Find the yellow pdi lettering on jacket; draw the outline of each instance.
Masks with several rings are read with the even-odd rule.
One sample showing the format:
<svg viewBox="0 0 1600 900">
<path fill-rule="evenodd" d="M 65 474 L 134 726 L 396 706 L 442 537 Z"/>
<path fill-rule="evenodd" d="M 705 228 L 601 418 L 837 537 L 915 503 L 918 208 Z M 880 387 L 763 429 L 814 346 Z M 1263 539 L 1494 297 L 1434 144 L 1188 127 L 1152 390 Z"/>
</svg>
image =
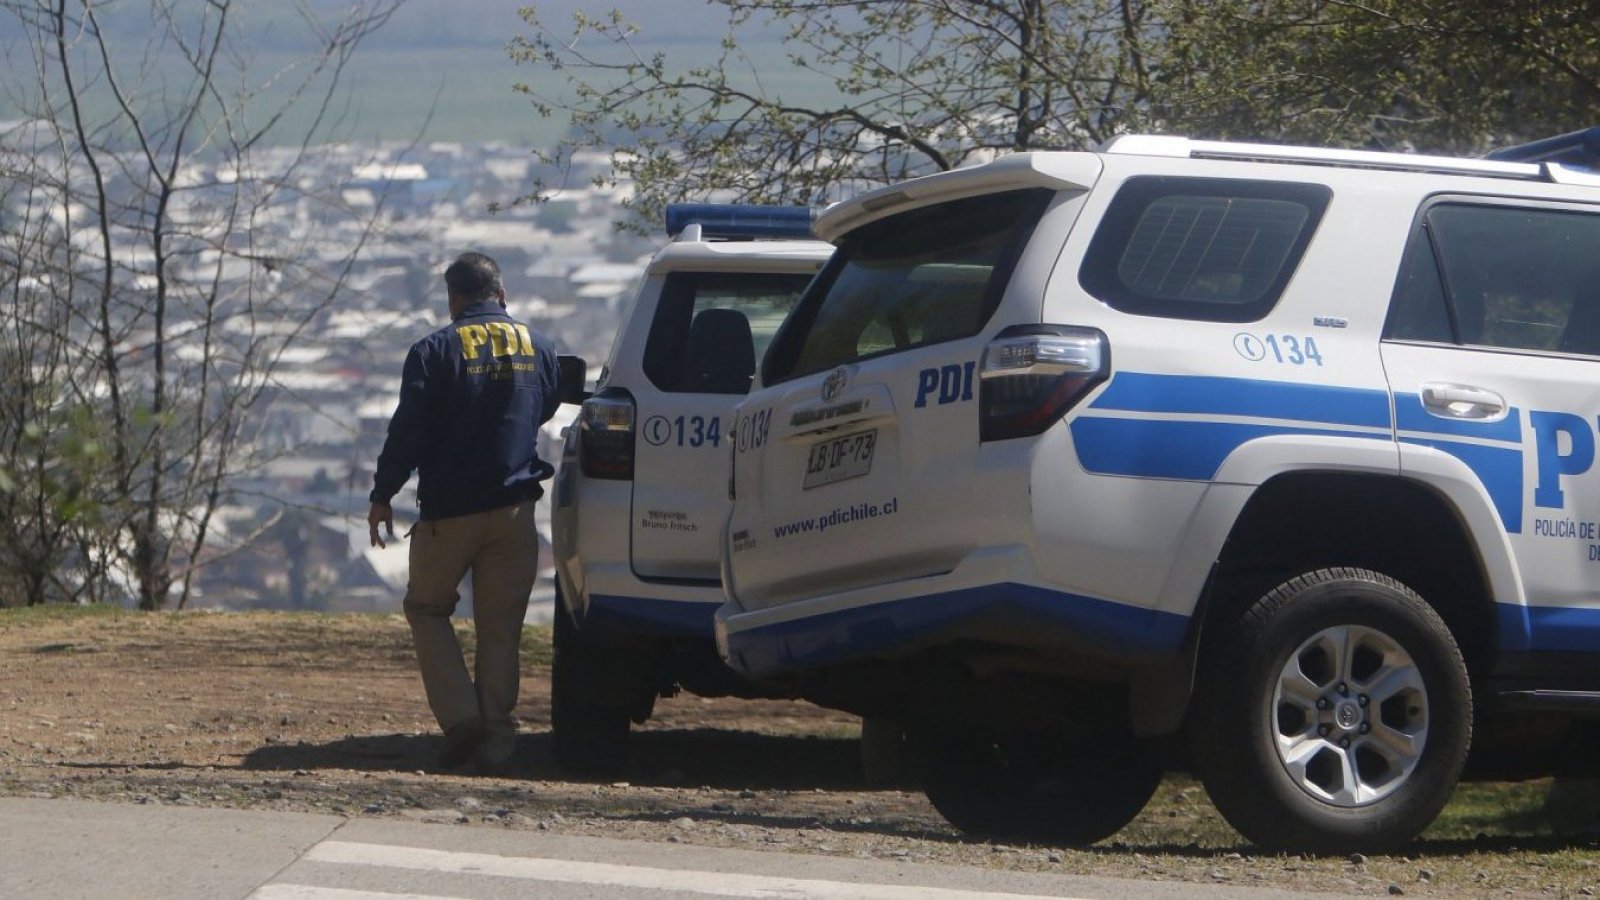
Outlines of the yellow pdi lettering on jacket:
<svg viewBox="0 0 1600 900">
<path fill-rule="evenodd" d="M 517 351 L 517 335 L 510 324 L 502 322 L 490 322 L 485 325 L 489 332 L 492 354 L 497 357 L 511 356 Z"/>
<path fill-rule="evenodd" d="M 457 326 L 458 335 L 461 341 L 463 357 L 469 361 L 476 360 L 483 349 L 487 347 L 489 355 L 496 357 L 535 356 L 536 352 L 528 329 L 526 325 L 500 322 L 490 322 L 485 324 L 470 324 Z"/>
<path fill-rule="evenodd" d="M 477 359 L 479 349 L 489 341 L 488 331 L 483 325 L 469 324 L 456 327 L 460 339 L 464 358 L 469 361 Z"/>
</svg>

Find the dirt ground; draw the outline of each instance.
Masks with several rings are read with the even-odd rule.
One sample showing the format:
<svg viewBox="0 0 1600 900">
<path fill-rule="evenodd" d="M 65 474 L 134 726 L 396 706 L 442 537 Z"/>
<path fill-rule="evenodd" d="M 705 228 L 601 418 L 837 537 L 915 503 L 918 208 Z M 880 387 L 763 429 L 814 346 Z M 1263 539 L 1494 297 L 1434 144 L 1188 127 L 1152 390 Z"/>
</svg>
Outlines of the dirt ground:
<svg viewBox="0 0 1600 900">
<path fill-rule="evenodd" d="M 798 702 L 756 702 L 679 696 L 660 702 L 654 719 L 637 730 L 625 781 L 598 783 L 567 780 L 555 767 L 549 745 L 548 629 L 532 629 L 526 641 L 518 770 L 508 777 L 478 778 L 431 771 L 440 742 L 423 700 L 404 622 L 398 616 L 323 616 L 263 613 L 62 614 L 0 609 L 0 795 L 68 797 L 123 802 L 289 810 L 722 846 L 1164 880 L 1377 895 L 1580 897 L 1600 893 L 1600 837 L 1540 817 L 1548 784 L 1466 786 L 1440 821 L 1407 856 L 1323 858 L 1258 854 L 1225 825 L 1194 781 L 1174 775 L 1139 819 L 1112 840 L 1087 850 L 990 843 L 961 837 L 912 789 L 868 789 L 860 774 L 855 719 Z"/>
</svg>

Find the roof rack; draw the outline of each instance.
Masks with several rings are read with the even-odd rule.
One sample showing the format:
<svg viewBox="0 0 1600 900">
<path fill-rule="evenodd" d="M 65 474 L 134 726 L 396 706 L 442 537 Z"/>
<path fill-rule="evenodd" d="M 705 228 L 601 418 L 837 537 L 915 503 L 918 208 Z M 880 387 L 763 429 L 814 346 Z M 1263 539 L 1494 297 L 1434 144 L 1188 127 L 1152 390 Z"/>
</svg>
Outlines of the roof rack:
<svg viewBox="0 0 1600 900">
<path fill-rule="evenodd" d="M 777 206 L 746 204 L 675 203 L 665 207 L 666 233 L 687 240 L 718 238 L 729 239 L 776 238 L 811 238 L 814 210 L 804 206 Z M 684 233 L 694 227 L 694 233 Z"/>
<path fill-rule="evenodd" d="M 1408 171 L 1471 175 L 1530 180 L 1553 180 L 1543 166 L 1520 161 L 1508 161 L 1362 150 L 1237 142 L 1196 140 L 1181 137 L 1150 135 L 1125 135 L 1113 139 L 1101 147 L 1101 152 L 1109 153 L 1278 162 L 1398 171 Z"/>
<path fill-rule="evenodd" d="M 1584 169 L 1600 169 L 1600 125 L 1590 128 L 1499 149 L 1487 154 L 1485 158 L 1493 160 L 1536 163 L 1554 163 Z"/>
</svg>

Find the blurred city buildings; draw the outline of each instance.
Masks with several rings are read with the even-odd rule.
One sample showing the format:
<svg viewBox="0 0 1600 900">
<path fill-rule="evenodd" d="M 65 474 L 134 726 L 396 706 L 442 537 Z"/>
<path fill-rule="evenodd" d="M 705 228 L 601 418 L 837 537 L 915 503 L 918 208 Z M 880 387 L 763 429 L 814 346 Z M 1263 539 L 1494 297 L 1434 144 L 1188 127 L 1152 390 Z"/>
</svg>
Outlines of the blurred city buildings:
<svg viewBox="0 0 1600 900">
<path fill-rule="evenodd" d="M 325 258 L 297 263 L 344 273 L 348 286 L 337 302 L 320 311 L 276 362 L 266 403 L 256 406 L 248 431 L 258 463 L 234 483 L 214 521 L 220 527 L 201 562 L 187 608 L 284 608 L 338 611 L 396 611 L 405 587 L 408 557 L 403 539 L 382 550 L 369 547 L 366 515 L 373 468 L 398 397 L 401 366 L 410 344 L 449 321 L 441 271 L 462 250 L 484 251 L 501 263 L 512 315 L 551 335 L 561 352 L 583 356 L 595 378 L 643 267 L 661 240 L 618 231 L 613 223 L 627 189 L 593 187 L 593 177 L 609 165 L 604 157 L 580 158 L 561 177 L 576 186 L 541 204 L 513 204 L 543 173 L 528 148 L 509 145 L 434 144 L 390 148 L 356 145 L 317 148 L 292 162 L 305 194 L 288 190 L 252 225 L 252 246 L 309 246 Z M 403 533 L 415 520 L 415 478 L 394 501 L 397 531 Z M 560 430 L 576 410 L 566 406 L 547 431 L 541 453 L 554 464 Z M 548 503 L 540 503 L 547 539 L 540 584 L 549 591 Z M 193 184 L 215 184 L 231 173 L 212 170 L 187 173 Z M 344 214 L 330 214 L 325 192 L 337 189 Z M 275 164 L 269 150 L 254 159 L 264 169 Z M 344 269 L 356 246 L 362 246 L 351 269 Z M 311 191 L 322 192 L 322 202 L 308 202 Z"/>
</svg>

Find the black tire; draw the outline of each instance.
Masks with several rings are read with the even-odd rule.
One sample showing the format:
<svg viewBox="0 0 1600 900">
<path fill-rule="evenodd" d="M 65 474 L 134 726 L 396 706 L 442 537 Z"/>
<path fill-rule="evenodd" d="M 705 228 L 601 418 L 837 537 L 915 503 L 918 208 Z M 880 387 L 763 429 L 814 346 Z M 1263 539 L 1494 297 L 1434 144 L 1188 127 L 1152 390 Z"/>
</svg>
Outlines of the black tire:
<svg viewBox="0 0 1600 900">
<path fill-rule="evenodd" d="M 924 792 L 934 807 L 954 826 L 972 836 L 1076 846 L 1087 845 L 1115 834 L 1138 815 L 1159 785 L 1163 774 L 1162 760 L 1153 747 L 1124 733 L 1068 739 L 1035 735 L 982 736 L 918 736 L 916 743 L 922 771 Z"/>
<path fill-rule="evenodd" d="M 1262 597 L 1204 648 L 1192 732 L 1196 770 L 1221 814 L 1248 839 L 1267 849 L 1332 853 L 1388 851 L 1408 843 L 1432 821 L 1450 798 L 1460 775 L 1472 735 L 1471 685 L 1460 650 L 1440 615 L 1411 589 L 1384 575 L 1360 569 L 1336 568 L 1313 571 L 1285 582 Z"/>
<path fill-rule="evenodd" d="M 604 662 L 583 642 L 572 621 L 558 587 L 554 612 L 551 687 L 551 724 L 555 758 L 559 766 L 567 772 L 588 777 L 611 777 L 621 772 L 629 757 L 630 717 L 627 709 L 596 702 L 585 690 L 603 670 Z"/>
</svg>

